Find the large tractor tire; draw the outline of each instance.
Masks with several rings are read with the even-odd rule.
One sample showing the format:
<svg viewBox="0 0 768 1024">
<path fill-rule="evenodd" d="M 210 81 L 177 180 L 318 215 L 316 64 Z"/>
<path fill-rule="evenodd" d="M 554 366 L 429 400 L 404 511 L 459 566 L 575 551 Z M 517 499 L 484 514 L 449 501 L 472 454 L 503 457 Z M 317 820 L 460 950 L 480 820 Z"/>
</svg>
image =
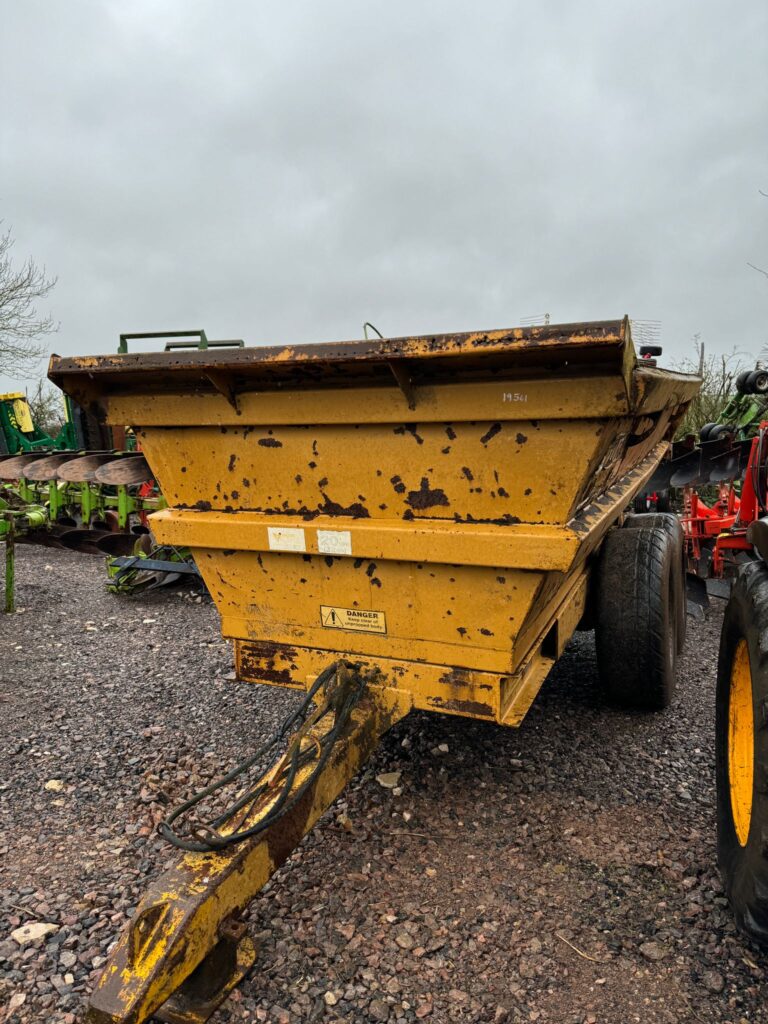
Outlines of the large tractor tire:
<svg viewBox="0 0 768 1024">
<path fill-rule="evenodd" d="M 768 648 L 768 567 L 761 561 L 746 565 L 734 585 L 726 608 L 719 652 L 716 710 L 717 846 L 719 863 L 727 895 L 739 928 L 762 947 L 768 948 L 768 790 Z"/>
<path fill-rule="evenodd" d="M 608 701 L 622 706 L 647 711 L 661 710 L 669 705 L 674 693 L 678 644 L 675 594 L 679 586 L 680 558 L 674 540 L 666 528 L 652 526 L 633 529 L 612 529 L 604 540 L 597 569 L 596 606 L 596 643 L 598 670 L 601 687 Z"/>
<path fill-rule="evenodd" d="M 682 652 L 685 642 L 687 627 L 686 568 L 686 555 L 683 530 L 679 520 L 674 514 L 657 512 L 628 516 L 625 522 L 625 528 L 656 527 L 665 530 L 669 535 L 677 551 L 681 569 L 676 580 L 675 603 L 675 612 L 678 646 L 678 653 Z"/>
</svg>

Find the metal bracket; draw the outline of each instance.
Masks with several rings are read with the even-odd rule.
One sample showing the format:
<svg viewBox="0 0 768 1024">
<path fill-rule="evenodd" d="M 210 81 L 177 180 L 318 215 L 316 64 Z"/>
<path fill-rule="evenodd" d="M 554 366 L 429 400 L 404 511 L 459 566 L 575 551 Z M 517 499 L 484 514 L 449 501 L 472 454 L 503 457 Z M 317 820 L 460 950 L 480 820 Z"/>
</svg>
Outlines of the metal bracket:
<svg viewBox="0 0 768 1024">
<path fill-rule="evenodd" d="M 119 340 L 118 354 L 128 354 L 128 340 L 144 340 L 170 338 L 185 338 L 196 337 L 199 339 L 195 346 L 197 348 L 203 350 L 207 349 L 209 344 L 205 331 L 201 329 L 196 330 L 155 332 L 132 332 L 120 333 Z"/>
<path fill-rule="evenodd" d="M 213 370 L 207 369 L 204 374 L 213 386 L 225 399 L 234 409 L 239 414 L 240 412 L 232 379 L 228 374 Z"/>
<path fill-rule="evenodd" d="M 256 946 L 247 933 L 245 923 L 235 919 L 228 919 L 221 927 L 219 941 L 167 1002 L 154 1014 L 155 1018 L 167 1024 L 205 1024 L 216 1010 L 226 999 L 234 987 L 243 979 L 255 962 L 257 954 Z"/>
<path fill-rule="evenodd" d="M 411 379 L 407 369 L 407 364 L 405 360 L 388 360 L 387 364 L 406 399 L 408 404 L 408 408 L 412 410 L 416 408 L 416 400 Z"/>
</svg>

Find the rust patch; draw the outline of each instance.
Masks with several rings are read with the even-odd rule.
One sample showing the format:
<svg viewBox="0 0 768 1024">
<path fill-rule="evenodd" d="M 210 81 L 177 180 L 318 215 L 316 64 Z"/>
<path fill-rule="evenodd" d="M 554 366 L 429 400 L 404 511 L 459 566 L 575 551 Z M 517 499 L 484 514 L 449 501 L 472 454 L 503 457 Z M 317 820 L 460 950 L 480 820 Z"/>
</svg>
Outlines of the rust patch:
<svg viewBox="0 0 768 1024">
<path fill-rule="evenodd" d="M 438 680 L 439 684 L 455 687 L 460 687 L 471 686 L 471 674 L 468 669 L 455 666 L 451 666 Z M 465 632 L 467 631 L 459 628 L 459 632 Z"/>
<path fill-rule="evenodd" d="M 394 433 L 398 435 L 403 435 L 406 433 L 410 433 L 419 445 L 424 443 L 423 438 L 417 433 L 417 425 L 414 423 L 407 423 L 402 426 L 394 429 Z"/>
<path fill-rule="evenodd" d="M 276 866 L 283 864 L 300 843 L 307 829 L 307 823 L 312 812 L 317 782 L 306 790 L 293 805 L 289 813 L 280 818 L 270 827 L 266 829 L 264 834 L 270 858 Z"/>
<path fill-rule="evenodd" d="M 470 468 L 466 467 L 462 467 L 462 472 L 466 479 L 470 481 L 474 481 L 474 477 L 472 472 Z"/>
<path fill-rule="evenodd" d="M 501 431 L 501 424 L 498 422 L 492 424 L 485 434 L 480 439 L 482 444 L 485 446 Z"/>
<path fill-rule="evenodd" d="M 259 439 L 257 443 L 263 447 L 270 447 L 274 448 L 283 447 L 282 442 L 272 437 L 268 437 Z"/>
<path fill-rule="evenodd" d="M 488 705 L 478 701 L 454 699 L 445 699 L 438 697 L 430 697 L 428 703 L 432 706 L 443 711 L 469 715 L 473 717 L 495 718 L 492 708 Z"/>
<path fill-rule="evenodd" d="M 410 491 L 406 500 L 406 503 L 415 509 L 423 510 L 434 507 L 441 506 L 449 506 L 449 501 L 443 490 L 438 488 L 430 489 L 428 479 L 424 476 L 421 481 L 421 485 L 419 491 Z"/>
<path fill-rule="evenodd" d="M 527 442 L 528 438 L 526 435 L 519 431 L 516 435 L 516 440 L 517 444 L 522 446 Z"/>
<path fill-rule="evenodd" d="M 456 439 L 457 435 L 453 428 L 448 424 L 445 431 L 448 438 L 452 441 Z"/>
<path fill-rule="evenodd" d="M 296 671 L 296 648 L 268 641 L 259 641 L 240 644 L 240 662 L 241 674 L 244 678 L 269 681 L 274 684 L 286 686 L 298 686 L 292 674 Z"/>
<path fill-rule="evenodd" d="M 396 493 L 400 494 L 405 493 L 406 487 L 399 475 L 394 475 L 390 480 Z"/>
<path fill-rule="evenodd" d="M 497 525 L 513 525 L 521 523 L 520 517 L 507 513 L 502 516 L 494 518 L 477 518 L 469 514 L 462 516 L 455 512 L 454 517 L 454 522 L 479 523 L 483 523 Z"/>
<path fill-rule="evenodd" d="M 355 502 L 346 507 L 341 506 L 340 504 L 331 500 L 325 492 L 322 492 L 324 501 L 318 508 L 318 513 L 333 516 L 343 516 L 355 518 L 370 518 L 370 514 L 367 509 L 359 502 Z"/>
<path fill-rule="evenodd" d="M 237 460 L 237 455 L 234 453 L 230 455 L 228 464 L 227 469 L 228 472 L 232 472 L 234 468 L 235 464 Z"/>
</svg>

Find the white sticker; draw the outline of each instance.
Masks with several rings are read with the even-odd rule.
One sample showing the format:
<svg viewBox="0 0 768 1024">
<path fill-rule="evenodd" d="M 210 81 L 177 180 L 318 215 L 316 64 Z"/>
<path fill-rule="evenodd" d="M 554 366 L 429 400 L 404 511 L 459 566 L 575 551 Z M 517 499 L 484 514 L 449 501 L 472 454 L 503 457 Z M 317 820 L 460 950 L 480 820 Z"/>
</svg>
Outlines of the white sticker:
<svg viewBox="0 0 768 1024">
<path fill-rule="evenodd" d="M 322 627 L 360 632 L 383 634 L 387 633 L 385 613 L 381 611 L 348 608 L 335 606 L 320 606 Z"/>
<path fill-rule="evenodd" d="M 321 553 L 350 556 L 352 554 L 351 535 L 351 531 L 339 531 L 325 530 L 317 529 L 317 539 L 318 551 Z"/>
<path fill-rule="evenodd" d="M 278 551 L 289 551 L 306 552 L 306 547 L 305 532 L 303 528 L 268 527 L 268 540 L 270 549 Z"/>
</svg>

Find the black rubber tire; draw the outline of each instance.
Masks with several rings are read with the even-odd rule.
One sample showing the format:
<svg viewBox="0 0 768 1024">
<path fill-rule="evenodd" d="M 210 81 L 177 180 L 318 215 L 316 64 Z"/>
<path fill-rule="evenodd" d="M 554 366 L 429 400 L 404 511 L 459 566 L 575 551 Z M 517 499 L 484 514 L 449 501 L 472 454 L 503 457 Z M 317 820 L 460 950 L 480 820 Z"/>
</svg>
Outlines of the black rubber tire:
<svg viewBox="0 0 768 1024">
<path fill-rule="evenodd" d="M 701 427 L 699 434 L 699 438 L 700 442 L 704 442 L 708 440 L 709 434 L 712 429 L 718 425 L 714 422 L 708 422 Z"/>
<path fill-rule="evenodd" d="M 666 530 L 675 548 L 679 571 L 675 572 L 674 608 L 678 642 L 677 653 L 681 653 L 684 649 L 687 628 L 686 567 L 686 554 L 683 530 L 679 520 L 675 514 L 659 512 L 629 516 L 625 521 L 625 528 L 655 527 Z"/>
<path fill-rule="evenodd" d="M 719 653 L 716 707 L 716 751 L 717 841 L 718 860 L 726 892 L 739 928 L 763 948 L 768 949 L 768 789 L 768 651 L 764 645 L 768 622 L 768 567 L 760 560 L 745 566 L 733 587 L 725 612 Z M 730 684 L 731 668 L 737 645 L 742 638 L 746 641 L 752 680 L 752 704 L 754 720 L 754 774 L 751 819 L 745 846 L 739 843 L 731 805 L 728 761 Z"/>
<path fill-rule="evenodd" d="M 674 594 L 678 557 L 673 540 L 666 528 L 641 527 L 630 529 L 612 529 L 603 542 L 597 569 L 596 608 L 596 645 L 598 670 L 601 687 L 608 700 L 621 706 L 647 711 L 661 710 L 669 705 L 674 694 L 677 654 L 677 636 Z"/>
<path fill-rule="evenodd" d="M 712 441 L 735 434 L 735 429 L 733 425 L 727 424 L 717 424 L 710 429 L 707 436 L 707 441 Z"/>
<path fill-rule="evenodd" d="M 751 371 L 745 370 L 738 374 L 735 381 L 735 387 L 738 394 L 746 394 L 747 382 Z"/>
<path fill-rule="evenodd" d="M 753 394 L 764 394 L 768 393 L 768 371 L 764 370 L 754 370 L 749 375 L 746 382 L 747 392 Z"/>
</svg>

